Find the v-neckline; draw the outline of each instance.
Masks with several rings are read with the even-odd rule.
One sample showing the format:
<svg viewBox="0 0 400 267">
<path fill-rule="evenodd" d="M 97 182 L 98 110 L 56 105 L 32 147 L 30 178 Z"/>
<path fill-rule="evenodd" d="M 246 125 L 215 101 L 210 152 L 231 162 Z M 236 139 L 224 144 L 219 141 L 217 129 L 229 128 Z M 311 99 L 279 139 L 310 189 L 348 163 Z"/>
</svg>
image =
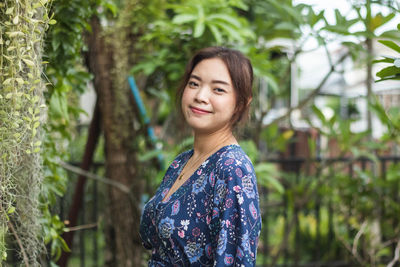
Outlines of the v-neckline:
<svg viewBox="0 0 400 267">
<path fill-rule="evenodd" d="M 173 198 L 173 196 L 177 194 L 177 192 L 183 188 L 188 184 L 190 180 L 192 180 L 195 175 L 199 170 L 205 166 L 204 164 L 206 161 L 208 165 L 208 162 L 218 153 L 222 151 L 220 150 L 226 149 L 230 147 L 234 147 L 235 146 L 240 147 L 240 145 L 236 144 L 229 144 L 231 145 L 226 145 L 220 148 L 215 152 L 206 158 L 199 166 L 189 177 L 186 181 L 175 190 L 169 197 L 164 200 L 163 201 L 164 198 L 169 192 L 172 187 L 173 186 L 180 175 L 183 169 L 189 160 L 192 156 L 194 152 L 194 149 L 189 150 L 189 156 L 188 156 L 186 161 L 179 169 L 175 176 L 175 178 L 168 189 L 168 190 L 164 196 L 161 194 L 162 197 L 160 202 L 158 203 L 166 204 L 170 202 Z"/>
</svg>

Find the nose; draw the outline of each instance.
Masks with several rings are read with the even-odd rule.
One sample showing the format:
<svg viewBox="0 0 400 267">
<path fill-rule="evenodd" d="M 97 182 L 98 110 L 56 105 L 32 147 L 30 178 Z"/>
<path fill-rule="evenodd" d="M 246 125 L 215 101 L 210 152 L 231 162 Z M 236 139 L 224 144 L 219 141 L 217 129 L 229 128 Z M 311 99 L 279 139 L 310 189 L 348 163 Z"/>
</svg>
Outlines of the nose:
<svg viewBox="0 0 400 267">
<path fill-rule="evenodd" d="M 208 90 L 207 86 L 201 86 L 197 91 L 195 95 L 195 101 L 199 102 L 200 103 L 208 103 L 208 98 L 209 88 Z"/>
</svg>

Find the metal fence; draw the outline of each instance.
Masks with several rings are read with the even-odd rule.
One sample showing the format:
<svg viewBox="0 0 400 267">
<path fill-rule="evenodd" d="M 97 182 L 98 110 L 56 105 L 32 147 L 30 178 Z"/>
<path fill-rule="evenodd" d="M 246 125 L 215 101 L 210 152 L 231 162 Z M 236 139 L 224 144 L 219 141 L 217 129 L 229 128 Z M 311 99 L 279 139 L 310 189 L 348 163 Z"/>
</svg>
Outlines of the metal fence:
<svg viewBox="0 0 400 267">
<path fill-rule="evenodd" d="M 399 163 L 400 157 L 396 156 L 378 157 L 376 162 L 366 158 L 355 159 L 347 158 L 319 158 L 315 159 L 295 158 L 270 160 L 270 162 L 278 165 L 282 171 L 280 179 L 285 189 L 284 194 L 279 194 L 270 189 L 262 187 L 259 188 L 263 225 L 259 244 L 257 266 L 363 266 L 360 262 L 354 259 L 349 250 L 336 234 L 334 227 L 334 222 L 339 215 L 335 203 L 330 194 L 325 194 L 319 190 L 331 182 L 340 173 L 352 179 L 356 179 L 360 172 L 369 172 L 379 179 L 387 179 L 388 168 Z M 94 180 L 90 180 L 86 185 L 84 203 L 80 210 L 79 223 L 80 227 L 76 227 L 77 233 L 72 249 L 72 255 L 67 266 L 102 266 L 104 262 L 105 241 L 103 231 L 104 209 L 107 205 L 106 200 L 106 186 Z M 66 212 L 72 192 L 68 191 L 64 198 L 60 200 L 59 210 L 61 219 L 66 219 Z M 400 202 L 398 182 L 396 187 L 390 189 L 390 196 L 395 201 Z M 376 204 L 380 214 L 385 213 L 387 208 L 381 200 L 377 199 Z M 353 237 L 358 233 L 349 226 L 345 229 L 347 236 Z M 92 172 L 104 172 L 102 164 L 96 164 Z M 385 265 L 390 261 L 391 257 L 378 259 Z M 399 219 L 393 222 L 393 228 L 399 227 Z M 390 249 L 394 255 L 395 246 L 391 244 Z M 358 207 L 351 207 L 347 212 L 351 212 Z M 306 190 L 308 194 L 302 195 Z"/>
</svg>

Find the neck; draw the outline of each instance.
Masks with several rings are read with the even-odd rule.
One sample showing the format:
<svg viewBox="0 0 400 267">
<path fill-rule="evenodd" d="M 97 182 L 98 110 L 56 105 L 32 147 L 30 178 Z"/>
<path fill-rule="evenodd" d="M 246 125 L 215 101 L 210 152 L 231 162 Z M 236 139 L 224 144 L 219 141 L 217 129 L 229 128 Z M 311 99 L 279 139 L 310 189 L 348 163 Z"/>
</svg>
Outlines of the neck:
<svg viewBox="0 0 400 267">
<path fill-rule="evenodd" d="M 230 129 L 221 129 L 215 132 L 211 133 L 206 133 L 194 132 L 194 149 L 193 158 L 201 157 L 212 152 L 216 152 L 220 148 L 227 145 L 234 144 L 238 144 L 237 140 L 233 135 L 231 130 Z"/>
</svg>

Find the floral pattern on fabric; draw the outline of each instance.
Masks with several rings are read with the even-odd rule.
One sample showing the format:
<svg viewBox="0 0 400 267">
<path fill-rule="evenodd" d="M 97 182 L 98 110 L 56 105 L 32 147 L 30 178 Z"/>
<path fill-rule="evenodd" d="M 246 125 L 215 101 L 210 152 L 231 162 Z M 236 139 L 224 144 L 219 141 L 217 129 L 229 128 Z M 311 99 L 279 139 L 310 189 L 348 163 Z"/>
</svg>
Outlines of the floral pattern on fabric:
<svg viewBox="0 0 400 267">
<path fill-rule="evenodd" d="M 182 186 L 163 202 L 162 200 L 174 183 L 186 163 L 193 154 L 193 149 L 178 155 L 168 168 L 162 182 L 155 194 L 144 206 L 141 219 L 140 232 L 144 247 L 153 251 L 148 266 L 255 266 L 258 239 L 261 229 L 261 220 L 259 208 L 259 199 L 254 169 L 250 160 L 239 145 L 230 145 L 221 148 L 204 162 Z"/>
</svg>

